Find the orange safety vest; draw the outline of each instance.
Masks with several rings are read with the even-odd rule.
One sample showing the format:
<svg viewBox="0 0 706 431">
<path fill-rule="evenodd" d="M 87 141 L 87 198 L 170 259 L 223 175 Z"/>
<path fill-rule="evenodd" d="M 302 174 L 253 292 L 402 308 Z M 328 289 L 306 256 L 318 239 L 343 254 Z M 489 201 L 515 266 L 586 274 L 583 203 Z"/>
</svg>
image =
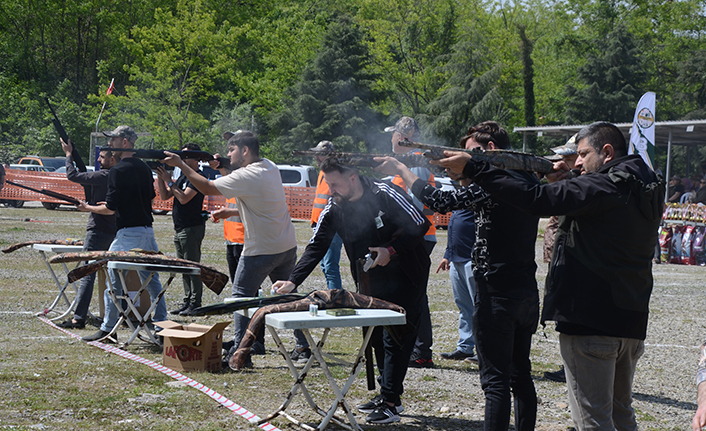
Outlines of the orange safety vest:
<svg viewBox="0 0 706 431">
<path fill-rule="evenodd" d="M 311 220 L 312 224 L 317 223 L 321 213 L 327 204 L 330 196 L 330 193 L 328 185 L 324 180 L 324 176 L 322 171 L 320 171 L 317 182 L 317 186 L 316 193 L 313 205 Z"/>
<path fill-rule="evenodd" d="M 244 244 L 244 227 L 240 216 L 232 216 L 223 220 L 224 236 L 229 243 L 240 244 Z M 237 205 L 236 198 L 231 198 L 226 200 L 226 205 L 228 209 L 237 209 Z"/>
<path fill-rule="evenodd" d="M 430 236 L 435 236 L 436 232 L 436 228 L 433 220 L 434 212 L 425 205 L 423 207 L 423 213 L 427 218 L 431 224 L 431 226 L 425 235 L 425 239 L 431 239 Z M 393 178 L 392 183 L 400 187 L 407 192 L 408 190 L 406 185 L 403 179 L 398 175 Z M 430 172 L 429 178 L 427 180 L 428 184 L 435 186 L 435 179 L 434 174 Z"/>
</svg>

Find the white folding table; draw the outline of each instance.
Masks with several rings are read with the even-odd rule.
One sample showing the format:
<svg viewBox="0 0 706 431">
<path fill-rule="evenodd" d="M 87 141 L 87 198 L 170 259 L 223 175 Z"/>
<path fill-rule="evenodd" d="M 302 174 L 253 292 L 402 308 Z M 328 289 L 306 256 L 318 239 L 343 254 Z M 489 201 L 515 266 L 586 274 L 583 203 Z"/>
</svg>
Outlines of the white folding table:
<svg viewBox="0 0 706 431">
<path fill-rule="evenodd" d="M 78 293 L 75 283 L 69 283 L 67 278 L 64 282 L 60 281 L 48 259 L 47 252 L 58 254 L 64 253 L 79 252 L 83 250 L 83 246 L 77 245 L 36 244 L 32 244 L 32 249 L 38 251 L 58 289 L 58 294 L 49 306 L 42 311 L 37 313 L 37 315 L 47 315 L 50 313 L 58 313 L 59 315 L 49 320 L 61 320 L 73 312 L 78 301 L 77 294 L 71 302 L 66 295 L 66 290 L 69 284 L 71 284 L 76 294 Z M 65 263 L 61 263 L 65 276 L 71 271 Z M 56 310 L 54 309 L 63 301 L 66 305 L 66 310 Z M 79 266 L 81 262 L 77 262 L 74 268 Z"/>
<path fill-rule="evenodd" d="M 132 333 L 128 340 L 121 344 L 126 346 L 137 338 L 161 346 L 162 344 L 155 335 L 154 330 L 147 325 L 148 320 L 174 278 L 175 274 L 200 275 L 200 268 L 195 267 L 177 266 L 157 264 L 138 263 L 121 261 L 111 261 L 101 268 L 105 275 L 107 290 L 111 299 L 116 306 L 120 315 L 119 319 L 108 335 L 102 339 L 110 338 L 125 321 Z M 162 289 L 156 297 L 151 299 L 151 305 L 144 315 L 139 312 L 136 302 L 153 277 L 160 272 L 165 272 L 171 274 L 166 283 L 162 283 Z M 127 291 L 126 274 L 131 270 L 149 272 L 148 277 L 141 281 L 141 287 L 135 292 Z M 123 287 L 122 295 L 117 295 L 106 269 L 115 269 Z M 135 322 L 127 316 L 134 315 Z M 127 307 L 122 306 L 123 299 L 126 303 Z M 134 297 L 129 294 L 134 293 Z"/>
<path fill-rule="evenodd" d="M 346 395 L 359 373 L 365 365 L 364 353 L 373 332 L 372 327 L 405 324 L 405 315 L 388 309 L 357 309 L 355 315 L 343 316 L 334 316 L 327 314 L 325 310 L 319 310 L 315 316 L 310 315 L 308 311 L 272 313 L 266 316 L 265 323 L 285 361 L 295 382 L 285 401 L 277 410 L 260 421 L 259 424 L 267 422 L 280 415 L 308 430 L 324 430 L 331 421 L 349 430 L 361 430 L 349 406 L 345 400 Z M 370 327 L 363 339 L 352 366 L 350 374 L 343 386 L 339 387 L 328 367 L 322 350 L 330 330 L 338 327 Z M 336 399 L 326 412 L 316 404 L 306 387 L 305 380 L 315 360 L 318 362 L 323 372 Z M 310 345 L 312 356 L 300 371 L 294 365 L 287 350 L 278 335 L 277 330 L 294 330 L 301 329 Z M 310 407 L 324 419 L 315 429 L 285 412 L 292 400 L 300 390 Z M 319 342 L 315 342 L 309 330 L 314 328 L 323 328 L 324 332 Z M 343 409 L 347 417 L 349 425 L 334 415 L 339 406 Z"/>
</svg>

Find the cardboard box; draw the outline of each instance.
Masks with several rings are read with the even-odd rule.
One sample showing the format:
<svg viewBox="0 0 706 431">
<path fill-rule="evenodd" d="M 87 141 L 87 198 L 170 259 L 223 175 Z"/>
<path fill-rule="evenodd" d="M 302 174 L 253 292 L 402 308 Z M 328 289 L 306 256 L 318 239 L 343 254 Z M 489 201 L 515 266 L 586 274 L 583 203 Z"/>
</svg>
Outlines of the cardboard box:
<svg viewBox="0 0 706 431">
<path fill-rule="evenodd" d="M 155 325 L 164 328 L 159 335 L 164 337 L 163 348 L 163 365 L 175 370 L 192 371 L 201 371 L 220 372 L 222 365 L 222 347 L 223 331 L 231 322 L 221 322 L 211 326 L 196 324 L 183 325 L 172 321 L 155 322 Z"/>
<path fill-rule="evenodd" d="M 141 281 L 137 271 L 128 271 L 125 278 L 127 286 L 128 295 L 135 301 L 135 296 L 141 285 Z M 97 272 L 97 281 L 99 288 L 99 316 L 102 320 L 105 310 L 104 299 L 104 293 L 106 289 L 105 272 L 101 270 Z M 135 304 L 140 314 L 144 316 L 151 304 L 151 299 L 148 291 L 144 290 Z M 129 316 L 134 320 L 135 320 L 130 311 Z M 151 320 L 151 317 L 146 320 Z"/>
</svg>

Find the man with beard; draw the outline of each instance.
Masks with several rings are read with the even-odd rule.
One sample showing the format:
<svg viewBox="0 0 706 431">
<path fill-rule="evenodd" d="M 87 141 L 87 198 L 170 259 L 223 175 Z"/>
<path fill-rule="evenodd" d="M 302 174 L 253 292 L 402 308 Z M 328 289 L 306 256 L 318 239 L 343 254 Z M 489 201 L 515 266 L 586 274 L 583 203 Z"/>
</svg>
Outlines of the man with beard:
<svg viewBox="0 0 706 431">
<path fill-rule="evenodd" d="M 127 251 L 135 248 L 159 252 L 152 226 L 152 200 L 156 196 L 151 169 L 140 159 L 133 157 L 133 152 L 114 152 L 115 157 L 120 157 L 120 162 L 110 168 L 105 202 L 92 205 L 82 201 L 78 208 L 82 211 L 105 215 L 115 215 L 117 230 L 115 238 L 109 247 L 109 251 Z M 105 339 L 113 330 L 119 318 L 119 311 L 106 289 L 104 296 L 105 308 L 104 319 L 99 330 L 91 336 L 83 337 L 83 341 L 99 341 Z M 119 126 L 113 131 L 103 132 L 105 136 L 110 137 L 109 146 L 118 149 L 133 149 L 138 136 L 130 126 Z M 166 302 L 163 295 L 157 303 L 152 320 L 154 322 L 164 321 L 167 317 Z M 153 301 L 163 289 L 157 274 L 154 274 L 146 287 Z M 113 289 L 118 296 L 122 295 L 123 287 L 116 270 L 108 270 Z M 150 276 L 150 271 L 138 271 L 141 281 Z"/>
<path fill-rule="evenodd" d="M 424 236 L 430 224 L 402 190 L 390 184 L 359 175 L 354 169 L 340 165 L 335 158 L 326 158 L 321 167 L 332 196 L 323 210 L 308 246 L 287 281 L 278 281 L 272 286 L 280 293 L 289 293 L 302 283 L 326 253 L 336 233 L 341 237 L 350 262 L 356 262 L 370 253 L 375 259 L 369 271 L 371 296 L 395 303 L 405 308 L 407 322 L 413 330 L 395 337 L 383 328 L 376 328 L 373 336 L 380 376 L 381 392 L 368 403 L 357 406 L 360 411 L 369 414 L 366 419 L 369 423 L 389 423 L 399 421 L 402 408 L 400 396 L 403 392 L 403 384 L 422 313 L 429 272 L 430 260 L 424 244 Z M 351 265 L 353 278 L 357 282 L 360 278 L 356 265 Z"/>
<path fill-rule="evenodd" d="M 541 185 L 519 181 L 506 171 L 495 168 L 484 162 L 474 160 L 465 154 L 457 154 L 439 161 L 440 165 L 471 178 L 499 201 L 523 212 L 539 215 L 561 215 L 546 283 L 542 321 L 555 321 L 560 335 L 560 349 L 565 369 L 572 418 L 578 430 L 602 430 L 606 429 L 637 430 L 637 425 L 632 405 L 632 386 L 637 360 L 643 355 L 649 311 L 649 302 L 653 285 L 652 260 L 664 202 L 665 188 L 663 179 L 648 167 L 640 155 L 627 155 L 627 145 L 622 133 L 614 124 L 598 122 L 584 127 L 576 137 L 578 157 L 574 165 L 582 171 L 578 178 Z M 564 176 L 569 167 L 560 162 L 554 167 Z"/>
<path fill-rule="evenodd" d="M 112 151 L 100 151 L 98 159 L 100 166 L 99 171 L 89 172 L 79 172 L 74 165 L 72 154 L 73 146 L 70 140 L 67 144 L 60 137 L 62 148 L 66 155 L 66 176 L 69 181 L 85 185 L 90 185 L 92 190 L 91 203 L 95 203 L 105 201 L 107 192 L 109 171 L 117 163 Z M 115 237 L 116 229 L 115 215 L 105 215 L 90 213 L 88 220 L 83 250 L 87 251 L 108 250 Z M 93 273 L 81 279 L 77 293 L 78 299 L 73 317 L 57 325 L 67 329 L 81 329 L 85 327 L 93 291 L 96 273 Z"/>
<path fill-rule="evenodd" d="M 162 161 L 171 166 L 179 167 L 194 187 L 205 195 L 222 195 L 228 198 L 236 198 L 245 233 L 243 251 L 238 263 L 232 289 L 232 297 L 254 297 L 266 277 L 274 282 L 288 277 L 296 261 L 296 240 L 294 227 L 291 221 L 279 171 L 275 164 L 259 155 L 259 140 L 253 132 L 240 131 L 225 133 L 232 172 L 227 175 L 211 181 L 192 169 L 176 154 L 165 152 L 167 157 Z M 234 312 L 234 344 L 229 355 L 234 352 L 244 335 L 250 319 Z M 309 359 L 311 352 L 302 331 L 295 330 L 296 346 L 292 354 L 297 359 Z M 255 354 L 264 354 L 264 327 L 250 351 Z M 244 366 L 253 366 L 249 357 Z"/>
<path fill-rule="evenodd" d="M 388 157 L 375 160 L 385 162 L 375 169 L 389 175 L 400 175 L 418 198 L 432 210 L 442 213 L 459 209 L 469 209 L 475 213 L 476 242 L 472 253 L 473 271 L 476 284 L 476 290 L 472 320 L 479 366 L 481 384 L 485 394 L 485 430 L 506 431 L 509 427 L 512 392 L 515 403 L 515 429 L 519 431 L 533 431 L 536 422 L 537 398 L 531 375 L 530 351 L 532 334 L 536 331 L 539 315 L 539 301 L 535 275 L 534 250 L 539 217 L 520 211 L 504 202 L 498 201 L 475 183 L 450 192 L 437 189 L 415 175 L 395 158 Z M 496 121 L 486 121 L 471 128 L 462 141 L 466 142 L 465 148 L 504 149 L 510 146 L 508 134 Z M 538 178 L 530 172 L 506 171 L 509 176 L 521 183 L 538 184 Z"/>
</svg>

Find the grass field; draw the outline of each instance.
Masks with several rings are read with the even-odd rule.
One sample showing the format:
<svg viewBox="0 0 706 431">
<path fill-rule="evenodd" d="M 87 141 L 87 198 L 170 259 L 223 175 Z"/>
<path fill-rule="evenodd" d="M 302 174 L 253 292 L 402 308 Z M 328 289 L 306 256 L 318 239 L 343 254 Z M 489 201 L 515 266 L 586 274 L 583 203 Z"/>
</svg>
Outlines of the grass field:
<svg viewBox="0 0 706 431">
<path fill-rule="evenodd" d="M 52 301 L 57 290 L 37 252 L 27 248 L 0 257 L 0 351 L 0 401 L 1 429 L 201 430 L 250 429 L 254 427 L 197 390 L 185 386 L 152 369 L 80 342 L 41 322 L 35 315 Z M 635 407 L 641 429 L 688 429 L 695 406 L 693 377 L 698 357 L 698 347 L 705 336 L 704 268 L 661 264 L 654 269 L 656 283 L 652 300 L 646 352 L 639 364 L 635 382 Z M 435 358 L 436 368 L 408 371 L 402 422 L 387 429 L 440 430 L 482 429 L 484 399 L 475 366 Z M 241 373 L 188 373 L 191 377 L 262 417 L 279 406 L 293 382 L 268 335 L 268 355 L 254 357 L 255 368 Z M 20 209 L 0 208 L 0 249 L 17 242 L 36 239 L 83 238 L 87 215 L 63 207 L 53 212 L 31 204 Z M 551 325 L 534 336 L 532 355 L 535 383 L 540 399 L 537 430 L 567 430 L 571 425 L 564 386 L 542 378 L 543 371 L 558 369 L 560 361 L 556 334 Z M 429 290 L 436 353 L 453 350 L 457 337 L 457 318 L 447 274 L 434 272 L 443 254 L 447 232 L 439 231 L 439 243 L 434 251 Z M 203 262 L 227 271 L 221 225 L 208 224 L 203 250 Z M 351 355 L 359 343 L 360 329 L 332 331 L 325 350 L 340 356 Z M 171 216 L 156 216 L 154 226 L 161 251 L 174 255 Z M 311 394 L 322 397 L 327 408 L 331 398 L 316 366 L 308 379 Z M 126 350 L 161 364 L 162 352 L 137 342 Z M 370 398 L 362 374 L 348 395 L 352 405 Z M 300 414 L 310 424 L 318 420 L 299 397 L 288 411 Z M 317 269 L 303 286 L 303 292 L 326 287 L 323 274 Z M 307 222 L 295 222 L 300 255 L 311 233 Z M 181 280 L 176 280 L 166 296 L 169 309 L 181 303 Z M 345 289 L 354 289 L 345 254 L 341 262 Z M 214 323 L 230 316 L 173 319 L 186 322 Z M 229 287 L 218 297 L 206 289 L 203 304 L 220 301 L 229 295 Z M 274 419 L 273 424 L 286 430 L 297 428 L 284 419 Z M 541 287 L 547 267 L 538 259 L 538 282 Z M 334 376 L 344 379 L 349 369 L 333 366 Z M 85 336 L 97 330 L 92 325 L 74 332 Z M 97 314 L 96 296 L 91 309 Z M 121 330 L 121 338 L 127 338 L 127 331 Z M 537 257 L 541 259 L 539 239 Z M 284 334 L 291 344 L 291 334 Z M 365 429 L 379 428 L 365 425 Z"/>
</svg>

